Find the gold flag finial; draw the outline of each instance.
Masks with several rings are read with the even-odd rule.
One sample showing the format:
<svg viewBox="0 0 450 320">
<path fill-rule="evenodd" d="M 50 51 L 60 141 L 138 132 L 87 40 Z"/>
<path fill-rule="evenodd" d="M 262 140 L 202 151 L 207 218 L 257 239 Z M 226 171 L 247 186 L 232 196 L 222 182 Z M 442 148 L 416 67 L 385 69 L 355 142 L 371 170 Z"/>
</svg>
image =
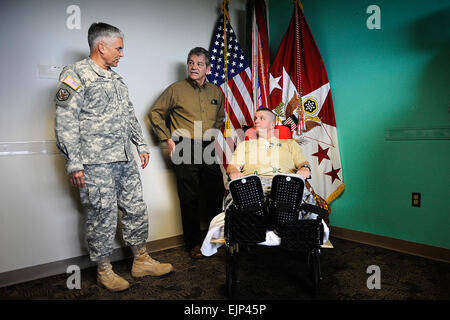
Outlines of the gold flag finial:
<svg viewBox="0 0 450 320">
<path fill-rule="evenodd" d="M 225 17 L 229 20 L 231 20 L 229 15 L 228 8 L 229 0 L 223 0 L 222 4 L 223 14 L 224 12 L 224 17 Z"/>
<path fill-rule="evenodd" d="M 304 13 L 304 9 L 302 4 L 300 0 L 298 0 L 294 1 L 296 0 L 292 1 L 294 2 L 294 5 L 296 1 L 298 5 L 302 12 L 303 13 Z"/>
</svg>

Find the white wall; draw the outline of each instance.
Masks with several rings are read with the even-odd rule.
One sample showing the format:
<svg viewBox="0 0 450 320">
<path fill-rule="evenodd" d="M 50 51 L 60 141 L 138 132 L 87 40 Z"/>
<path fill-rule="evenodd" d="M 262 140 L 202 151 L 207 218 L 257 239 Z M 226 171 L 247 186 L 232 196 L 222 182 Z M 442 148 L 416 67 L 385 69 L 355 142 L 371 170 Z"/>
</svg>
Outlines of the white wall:
<svg viewBox="0 0 450 320">
<path fill-rule="evenodd" d="M 78 191 L 70 186 L 64 171 L 64 159 L 55 151 L 53 130 L 54 108 L 53 99 L 57 80 L 39 78 L 38 65 L 65 65 L 82 59 L 88 54 L 87 31 L 92 22 L 103 21 L 119 27 L 125 34 L 125 56 L 116 69 L 125 79 L 146 139 L 151 148 L 151 160 L 148 168 L 141 171 L 145 200 L 149 209 L 149 241 L 175 236 L 182 233 L 181 223 L 173 172 L 169 170 L 159 146 L 150 132 L 146 116 L 153 102 L 169 84 L 186 76 L 185 69 L 186 54 L 194 45 L 209 48 L 212 32 L 220 10 L 221 0 L 182 0 L 114 1 L 104 0 L 86 1 L 22 1 L 3 2 L 0 12 L 0 95 L 0 273 L 79 256 L 87 254 L 84 229 L 85 218 L 79 203 Z M 232 23 L 243 47 L 245 43 L 245 0 L 232 0 L 230 6 Z M 65 9 L 74 3 L 81 8 L 81 29 L 71 31 L 65 26 L 68 15 Z M 14 150 L 30 151 L 37 150 L 41 153 L 18 155 Z"/>
</svg>

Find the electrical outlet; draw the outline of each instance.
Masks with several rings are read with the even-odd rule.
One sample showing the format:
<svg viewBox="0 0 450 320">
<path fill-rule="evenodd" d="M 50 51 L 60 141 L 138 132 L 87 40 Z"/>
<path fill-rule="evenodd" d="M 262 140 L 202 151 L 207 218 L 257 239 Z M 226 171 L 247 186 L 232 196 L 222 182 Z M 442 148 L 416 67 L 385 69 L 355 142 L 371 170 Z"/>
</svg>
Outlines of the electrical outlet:
<svg viewBox="0 0 450 320">
<path fill-rule="evenodd" d="M 421 193 L 415 192 L 413 192 L 412 195 L 412 206 L 415 207 L 420 207 L 421 205 Z"/>
</svg>

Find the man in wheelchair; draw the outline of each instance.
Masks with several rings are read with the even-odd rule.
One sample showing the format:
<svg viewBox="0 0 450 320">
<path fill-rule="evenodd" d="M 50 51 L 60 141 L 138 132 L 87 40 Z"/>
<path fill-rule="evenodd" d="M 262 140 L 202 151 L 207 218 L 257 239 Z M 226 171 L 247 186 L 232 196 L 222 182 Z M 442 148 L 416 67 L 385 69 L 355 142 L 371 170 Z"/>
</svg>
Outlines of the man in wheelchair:
<svg viewBox="0 0 450 320">
<path fill-rule="evenodd" d="M 252 175 L 257 175 L 261 181 L 263 192 L 266 197 L 270 195 L 273 177 L 278 174 L 287 174 L 295 176 L 299 176 L 304 180 L 308 179 L 311 175 L 311 169 L 298 143 L 292 139 L 280 139 L 276 127 L 276 117 L 270 109 L 262 108 L 257 110 L 254 121 L 254 139 L 245 140 L 238 145 L 227 168 L 227 172 L 228 176 L 231 181 Z M 211 243 L 211 239 L 223 237 L 223 227 L 225 223 L 225 213 L 223 212 L 215 217 L 211 222 L 209 229 L 202 246 L 201 251 L 204 256 L 209 256 L 217 252 L 217 248 L 223 243 Z M 266 237 L 266 241 L 262 242 L 263 245 L 280 245 L 280 238 L 272 231 L 268 231 Z M 315 201 L 312 192 L 306 187 L 304 187 L 302 203 L 314 205 Z M 300 213 L 300 219 L 315 219 L 316 214 L 304 211 L 303 209 Z M 224 207 L 225 211 L 232 205 L 233 200 L 230 192 L 225 199 Z M 322 222 L 324 226 L 324 234 L 323 241 L 328 240 L 329 230 L 325 222 Z"/>
<path fill-rule="evenodd" d="M 230 179 L 233 180 L 251 174 L 256 174 L 263 178 L 272 178 L 275 173 L 296 173 L 306 179 L 310 177 L 311 173 L 310 167 L 300 147 L 296 141 L 292 139 L 278 139 L 276 136 L 275 123 L 276 125 L 276 117 L 270 109 L 262 108 L 256 112 L 254 123 L 254 127 L 257 139 L 253 139 L 245 141 L 239 144 L 234 152 L 233 157 L 227 168 L 227 173 Z"/>
</svg>

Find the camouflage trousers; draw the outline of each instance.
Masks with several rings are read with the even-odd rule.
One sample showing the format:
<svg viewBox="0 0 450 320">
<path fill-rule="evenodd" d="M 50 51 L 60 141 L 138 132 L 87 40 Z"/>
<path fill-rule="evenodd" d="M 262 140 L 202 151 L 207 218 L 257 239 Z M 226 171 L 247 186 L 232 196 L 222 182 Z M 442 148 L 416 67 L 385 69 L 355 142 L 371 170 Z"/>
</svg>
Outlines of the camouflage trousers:
<svg viewBox="0 0 450 320">
<path fill-rule="evenodd" d="M 126 245 L 138 245 L 146 242 L 148 235 L 148 224 L 147 207 L 143 199 L 142 186 L 138 169 L 134 160 L 127 162 L 118 162 L 103 164 L 84 165 L 85 187 L 80 189 L 81 202 L 87 213 L 86 232 L 86 238 L 91 261 L 97 261 L 104 257 L 111 255 L 118 222 L 118 208 L 122 210 L 121 223 L 123 239 Z"/>
</svg>

